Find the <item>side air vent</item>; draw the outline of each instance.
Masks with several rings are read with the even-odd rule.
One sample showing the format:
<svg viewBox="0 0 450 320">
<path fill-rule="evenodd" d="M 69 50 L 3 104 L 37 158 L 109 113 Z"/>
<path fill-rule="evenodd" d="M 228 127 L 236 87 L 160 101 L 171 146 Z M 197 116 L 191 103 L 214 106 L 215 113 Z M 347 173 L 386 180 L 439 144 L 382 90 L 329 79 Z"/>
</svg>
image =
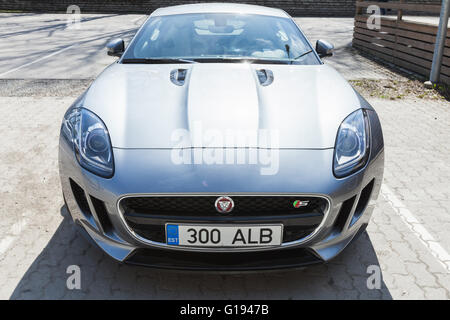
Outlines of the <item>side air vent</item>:
<svg viewBox="0 0 450 320">
<path fill-rule="evenodd" d="M 342 232 L 351 213 L 354 203 L 356 199 L 356 196 L 355 196 L 351 198 L 343 202 L 343 203 L 340 210 L 335 222 L 334 227 L 335 231 L 339 233 L 341 233 Z"/>
<path fill-rule="evenodd" d="M 368 204 L 371 197 L 372 192 L 375 180 L 374 178 L 362 191 L 358 202 L 355 211 L 354 215 L 352 219 L 351 224 L 352 225 L 359 219 L 365 210 Z"/>
<path fill-rule="evenodd" d="M 104 232 L 107 232 L 112 230 L 113 229 L 112 224 L 108 216 L 108 214 L 104 202 L 92 196 L 90 196 L 92 204 L 93 204 L 95 211 L 96 214 Z"/>
<path fill-rule="evenodd" d="M 69 179 L 71 187 L 73 194 L 78 206 L 80 209 L 84 214 L 86 216 L 90 218 L 92 217 L 92 214 L 84 191 L 76 182 L 71 179 Z"/>
<path fill-rule="evenodd" d="M 262 86 L 267 86 L 271 84 L 274 80 L 273 72 L 270 70 L 265 69 L 261 69 L 256 71 L 259 81 Z"/>
<path fill-rule="evenodd" d="M 187 69 L 174 69 L 176 70 L 172 70 L 170 74 L 170 79 L 175 85 L 182 86 L 184 85 L 187 73 Z"/>
</svg>

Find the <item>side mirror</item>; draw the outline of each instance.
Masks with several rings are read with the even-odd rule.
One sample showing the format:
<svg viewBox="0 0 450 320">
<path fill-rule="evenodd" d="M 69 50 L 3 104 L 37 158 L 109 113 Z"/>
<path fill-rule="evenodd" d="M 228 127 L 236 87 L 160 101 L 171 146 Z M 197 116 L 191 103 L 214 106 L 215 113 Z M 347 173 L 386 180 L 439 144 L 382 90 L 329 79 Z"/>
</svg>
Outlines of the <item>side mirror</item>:
<svg viewBox="0 0 450 320">
<path fill-rule="evenodd" d="M 318 40 L 316 43 L 316 50 L 319 55 L 321 58 L 334 55 L 333 54 L 334 48 L 333 44 L 330 43 L 324 40 Z"/>
<path fill-rule="evenodd" d="M 111 56 L 121 57 L 125 49 L 124 41 L 122 39 L 118 38 L 119 39 L 110 40 L 112 41 L 108 42 L 106 46 L 108 55 Z"/>
</svg>

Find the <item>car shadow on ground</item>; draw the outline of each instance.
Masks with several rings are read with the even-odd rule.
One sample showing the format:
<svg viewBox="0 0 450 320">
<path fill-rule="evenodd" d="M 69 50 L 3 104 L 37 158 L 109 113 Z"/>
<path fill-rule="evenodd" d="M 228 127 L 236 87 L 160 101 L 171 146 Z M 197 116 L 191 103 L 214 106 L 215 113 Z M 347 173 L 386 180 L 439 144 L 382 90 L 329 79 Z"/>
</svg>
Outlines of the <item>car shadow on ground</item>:
<svg viewBox="0 0 450 320">
<path fill-rule="evenodd" d="M 138 299 L 389 299 L 393 298 L 382 280 L 380 289 L 372 289 L 367 288 L 368 266 L 379 266 L 378 260 L 368 234 L 364 232 L 359 239 L 348 247 L 338 258 L 327 264 L 313 266 L 300 270 L 236 274 L 199 273 L 158 270 L 120 264 L 114 261 L 80 235 L 74 225 L 64 205 L 60 210 L 64 218 L 48 244 L 30 266 L 12 293 L 10 299 Z M 81 289 L 67 289 L 67 279 L 72 275 L 65 272 L 70 265 L 79 265 L 81 276 Z"/>
</svg>

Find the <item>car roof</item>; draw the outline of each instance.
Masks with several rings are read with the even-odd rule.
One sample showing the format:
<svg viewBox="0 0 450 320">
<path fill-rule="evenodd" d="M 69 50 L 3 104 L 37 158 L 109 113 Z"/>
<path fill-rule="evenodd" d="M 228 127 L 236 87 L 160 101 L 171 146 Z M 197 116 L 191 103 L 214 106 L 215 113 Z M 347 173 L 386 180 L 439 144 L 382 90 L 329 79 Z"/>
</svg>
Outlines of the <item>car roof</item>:
<svg viewBox="0 0 450 320">
<path fill-rule="evenodd" d="M 154 11 L 150 16 L 159 16 L 183 14 L 204 13 L 232 13 L 251 14 L 271 16 L 281 17 L 288 18 L 289 16 L 286 12 L 280 9 L 272 8 L 261 6 L 244 4 L 230 3 L 199 3 L 193 4 L 180 5 L 168 7 L 160 8 Z"/>
</svg>

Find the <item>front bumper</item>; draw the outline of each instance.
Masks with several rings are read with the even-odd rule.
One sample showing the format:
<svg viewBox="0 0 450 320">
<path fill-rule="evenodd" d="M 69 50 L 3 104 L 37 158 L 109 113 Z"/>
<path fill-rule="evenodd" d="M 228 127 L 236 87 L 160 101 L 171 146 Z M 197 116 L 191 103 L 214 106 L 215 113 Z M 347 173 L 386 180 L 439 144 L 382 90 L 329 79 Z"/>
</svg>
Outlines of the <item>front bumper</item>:
<svg viewBox="0 0 450 320">
<path fill-rule="evenodd" d="M 110 179 L 101 178 L 81 168 L 73 155 L 71 147 L 61 138 L 59 154 L 60 175 L 64 197 L 73 220 L 100 248 L 113 258 L 121 262 L 165 268 L 184 269 L 245 270 L 291 268 L 330 260 L 340 253 L 356 235 L 364 230 L 370 220 L 375 200 L 379 194 L 384 166 L 384 153 L 382 148 L 372 153 L 368 163 L 364 169 L 344 179 L 336 179 L 332 173 L 333 149 L 317 150 L 280 150 L 277 175 L 261 175 L 260 165 L 176 165 L 171 162 L 171 150 L 135 149 L 114 149 L 115 165 L 115 175 Z M 141 239 L 133 233 L 120 211 L 119 202 L 125 196 L 163 195 L 274 195 L 316 196 L 327 199 L 329 204 L 321 222 L 309 236 L 286 242 L 278 248 L 214 249 L 179 248 L 161 242 Z M 259 217 L 258 223 L 273 223 L 264 217 Z"/>
</svg>

